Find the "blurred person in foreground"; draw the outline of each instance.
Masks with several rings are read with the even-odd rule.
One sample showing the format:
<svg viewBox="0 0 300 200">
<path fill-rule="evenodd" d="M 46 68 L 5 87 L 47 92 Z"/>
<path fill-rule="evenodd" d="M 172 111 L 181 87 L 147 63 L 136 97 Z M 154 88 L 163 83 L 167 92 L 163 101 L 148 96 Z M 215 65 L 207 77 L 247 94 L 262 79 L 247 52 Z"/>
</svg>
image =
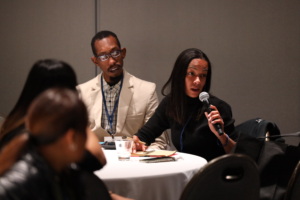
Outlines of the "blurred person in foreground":
<svg viewBox="0 0 300 200">
<path fill-rule="evenodd" d="M 44 59 L 38 61 L 34 63 L 28 75 L 19 98 L 16 103 L 14 107 L 4 121 L 0 131 L 0 153 L 6 145 L 10 141 L 15 137 L 25 133 L 26 132 L 25 125 L 25 115 L 31 102 L 42 92 L 49 88 L 54 87 L 62 87 L 70 89 L 76 92 L 77 80 L 76 74 L 71 66 L 65 62 L 59 60 L 53 59 Z M 106 164 L 106 160 L 100 145 L 98 144 L 98 140 L 94 133 L 87 129 L 88 134 L 86 146 L 86 150 L 84 158 L 81 162 L 82 167 L 92 171 L 102 168 L 102 166 Z M 4 163 L 0 163 L 1 166 Z"/>
<path fill-rule="evenodd" d="M 205 53 L 198 49 L 194 48 L 190 48 L 185 50 L 178 56 L 169 79 L 162 89 L 162 93 L 165 97 L 159 105 L 154 114 L 142 128 L 138 131 L 134 137 L 136 150 L 145 150 L 146 146 L 140 143 L 140 139 L 148 145 L 166 129 L 171 129 L 171 138 L 174 145 L 178 151 L 192 154 L 200 156 L 209 161 L 210 160 L 231 151 L 237 138 L 231 108 L 226 102 L 210 94 L 210 107 L 213 111 L 209 113 L 206 112 L 207 107 L 199 100 L 199 94 L 204 91 L 208 93 L 210 90 L 212 70 L 211 64 Z M 224 133 L 220 136 L 212 124 L 220 123 Z"/>
<path fill-rule="evenodd" d="M 24 144 L 13 148 L 26 148 L 26 152 L 19 151 L 22 155 L 15 154 L 14 156 L 20 157 L 0 178 L 0 200 L 7 200 L 28 199 L 58 200 L 62 199 L 75 200 L 102 199 L 112 199 L 104 183 L 92 173 L 81 169 L 77 164 L 85 154 L 85 145 L 87 138 L 88 116 L 86 108 L 84 104 L 79 98 L 76 92 L 69 89 L 61 88 L 52 88 L 45 91 L 35 98 L 28 109 L 25 121 L 27 132 L 12 139 L 11 142 L 19 141 L 16 143 Z M 115 195 L 113 199 L 128 199 Z M 7 155 L 1 155 L 1 159 Z M 10 146 L 9 142 L 6 147 Z"/>
<path fill-rule="evenodd" d="M 126 48 L 122 48 L 119 40 L 116 34 L 110 31 L 100 31 L 92 38 L 91 45 L 94 56 L 91 58 L 92 62 L 100 68 L 102 72 L 97 76 L 89 81 L 78 86 L 82 98 L 86 104 L 89 112 L 90 126 L 92 131 L 96 133 L 100 141 L 104 141 L 104 137 L 109 137 L 119 136 L 132 137 L 148 120 L 153 114 L 158 105 L 158 100 L 156 92 L 156 84 L 142 80 L 132 75 L 123 69 L 124 60 L 126 56 Z M 152 149 L 166 149 L 168 142 L 167 134 L 163 134 L 150 143 Z"/>
</svg>

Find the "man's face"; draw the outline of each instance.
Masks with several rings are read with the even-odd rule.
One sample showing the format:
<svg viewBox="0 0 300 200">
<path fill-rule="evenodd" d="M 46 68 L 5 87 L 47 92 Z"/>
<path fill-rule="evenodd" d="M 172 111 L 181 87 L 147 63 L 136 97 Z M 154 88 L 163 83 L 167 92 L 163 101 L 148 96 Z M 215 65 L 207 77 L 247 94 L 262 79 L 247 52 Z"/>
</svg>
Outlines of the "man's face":
<svg viewBox="0 0 300 200">
<path fill-rule="evenodd" d="M 115 38 L 111 36 L 99 40 L 95 40 L 94 46 L 96 50 L 96 56 L 95 56 L 91 58 L 94 63 L 98 66 L 99 66 L 103 73 L 103 76 L 106 82 L 110 83 L 111 82 L 122 75 L 123 73 L 123 59 L 125 58 L 126 54 L 126 48 L 120 49 Z M 109 54 L 115 51 L 121 51 L 119 56 L 115 57 L 114 57 Z M 103 61 L 102 62 L 100 58 L 97 58 L 102 55 L 109 55 L 108 59 Z"/>
</svg>

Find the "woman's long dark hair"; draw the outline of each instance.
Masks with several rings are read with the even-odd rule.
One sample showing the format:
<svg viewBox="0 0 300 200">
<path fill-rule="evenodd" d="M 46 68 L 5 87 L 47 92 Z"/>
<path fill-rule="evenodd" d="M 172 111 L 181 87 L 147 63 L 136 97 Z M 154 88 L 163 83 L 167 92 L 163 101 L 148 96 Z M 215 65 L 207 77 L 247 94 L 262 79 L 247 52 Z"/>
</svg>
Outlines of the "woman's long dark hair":
<svg viewBox="0 0 300 200">
<path fill-rule="evenodd" d="M 211 64 L 208 58 L 205 53 L 198 49 L 194 48 L 189 48 L 180 53 L 180 54 L 177 58 L 175 63 L 171 74 L 167 82 L 163 86 L 161 91 L 162 95 L 170 97 L 170 102 L 167 108 L 167 114 L 176 121 L 181 124 L 185 121 L 187 101 L 185 90 L 185 79 L 188 66 L 190 62 L 194 59 L 202 59 L 208 62 L 208 71 L 205 85 L 204 86 L 203 91 L 209 92 L 211 83 L 211 76 L 212 72 L 211 68 Z"/>
<path fill-rule="evenodd" d="M 76 134 L 80 134 L 86 136 L 86 129 L 88 125 L 88 117 L 87 110 L 82 100 L 80 99 L 78 94 L 72 90 L 64 88 L 57 88 L 53 87 L 43 92 L 36 98 L 32 102 L 28 109 L 26 125 L 27 129 L 31 132 L 31 136 L 33 141 L 37 146 L 51 144 L 59 138 L 63 136 L 69 129 L 73 129 Z"/>
<path fill-rule="evenodd" d="M 57 60 L 53 59 L 44 59 L 36 62 L 31 69 L 28 76 L 20 96 L 16 104 L 12 110 L 7 117 L 2 126 L 0 132 L 0 140 L 5 135 L 15 129 L 24 124 L 24 117 L 30 104 L 35 97 L 45 90 L 51 87 L 64 87 L 76 91 L 77 80 L 76 75 L 72 67 L 68 64 L 62 61 Z"/>
</svg>

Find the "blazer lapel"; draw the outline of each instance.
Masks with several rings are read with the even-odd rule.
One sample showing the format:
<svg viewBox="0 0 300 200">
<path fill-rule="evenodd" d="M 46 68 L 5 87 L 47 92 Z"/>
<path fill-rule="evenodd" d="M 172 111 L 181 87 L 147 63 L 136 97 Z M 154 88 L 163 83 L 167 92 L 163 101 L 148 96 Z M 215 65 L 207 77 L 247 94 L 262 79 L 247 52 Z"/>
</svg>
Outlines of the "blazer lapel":
<svg viewBox="0 0 300 200">
<path fill-rule="evenodd" d="M 127 72 L 124 69 L 124 76 L 123 85 L 120 96 L 118 109 L 117 120 L 116 132 L 119 133 L 120 133 L 124 126 L 130 103 L 133 95 L 133 91 L 132 88 L 134 87 L 132 83 L 130 82 L 130 78 Z"/>
<path fill-rule="evenodd" d="M 101 127 L 101 123 L 102 109 L 102 99 L 101 84 L 100 79 L 101 75 L 102 74 L 98 75 L 96 81 L 91 90 L 92 90 L 90 96 L 91 94 L 90 98 L 95 101 L 91 103 L 94 105 L 90 111 L 93 119 L 95 119 L 95 123 L 96 127 Z"/>
</svg>

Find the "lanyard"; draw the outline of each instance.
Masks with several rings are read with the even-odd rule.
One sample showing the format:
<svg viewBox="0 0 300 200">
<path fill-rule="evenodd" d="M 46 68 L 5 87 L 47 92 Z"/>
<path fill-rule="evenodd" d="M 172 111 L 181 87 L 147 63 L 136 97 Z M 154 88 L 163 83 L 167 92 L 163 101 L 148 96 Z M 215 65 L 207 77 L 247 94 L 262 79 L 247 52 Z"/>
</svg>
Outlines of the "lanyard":
<svg viewBox="0 0 300 200">
<path fill-rule="evenodd" d="M 183 127 L 181 131 L 180 138 L 180 150 L 182 153 L 183 149 L 183 136 L 185 129 L 187 125 L 191 119 L 191 116 L 190 116 Z"/>
<path fill-rule="evenodd" d="M 113 110 L 111 114 L 109 114 L 106 102 L 106 100 L 103 88 L 103 76 L 101 76 L 101 85 L 102 97 L 104 102 L 106 117 L 107 115 L 109 126 L 110 126 L 110 130 L 107 130 L 109 134 L 113 137 L 112 128 L 113 121 L 114 117 L 114 113 L 118 105 L 120 93 L 122 88 L 123 80 L 123 76 L 121 80 L 120 88 L 117 98 L 114 105 Z"/>
</svg>

